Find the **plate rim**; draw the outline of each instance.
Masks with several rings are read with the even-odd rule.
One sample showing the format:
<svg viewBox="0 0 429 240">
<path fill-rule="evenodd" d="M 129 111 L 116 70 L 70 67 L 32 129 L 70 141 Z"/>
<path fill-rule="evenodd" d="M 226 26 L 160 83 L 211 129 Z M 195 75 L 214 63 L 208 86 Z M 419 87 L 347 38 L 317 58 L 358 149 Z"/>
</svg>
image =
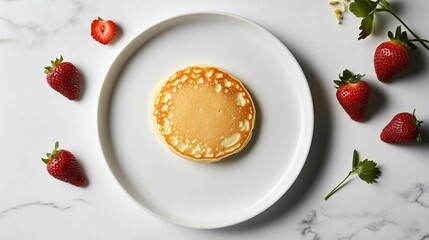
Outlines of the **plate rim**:
<svg viewBox="0 0 429 240">
<path fill-rule="evenodd" d="M 238 15 L 230 13 L 218 11 L 204 11 L 200 12 L 193 12 L 181 14 L 156 22 L 143 30 L 135 36 L 127 43 L 116 56 L 109 67 L 100 89 L 97 105 L 97 126 L 99 142 L 103 155 L 105 163 L 116 182 L 125 194 L 140 207 L 154 216 L 167 222 L 184 227 L 199 229 L 213 229 L 226 227 L 238 224 L 248 220 L 260 214 L 270 207 L 284 195 L 296 181 L 304 166 L 307 160 L 312 143 L 314 131 L 314 109 L 311 91 L 306 77 L 299 63 L 295 57 L 285 44 L 272 33 L 260 25 L 248 19 Z M 119 76 L 116 66 L 123 61 L 126 62 L 136 50 L 147 42 L 147 39 L 143 41 L 139 39 L 149 34 L 148 39 L 155 37 L 157 35 L 156 30 L 164 24 L 167 24 L 178 19 L 199 16 L 214 16 L 230 18 L 244 22 L 261 31 L 268 36 L 274 41 L 278 42 L 290 57 L 299 72 L 300 77 L 306 81 L 302 86 L 306 89 L 300 88 L 300 110 L 306 118 L 306 122 L 305 127 L 301 126 L 298 140 L 302 142 L 297 144 L 294 155 L 298 153 L 302 154 L 300 162 L 296 160 L 292 178 L 289 174 L 290 182 L 284 183 L 284 173 L 274 185 L 282 184 L 282 188 L 273 186 L 270 190 L 262 199 L 264 204 L 260 204 L 261 200 L 255 201 L 252 211 L 246 211 L 247 215 L 240 217 L 236 217 L 225 222 L 211 225 L 203 224 L 190 224 L 172 220 L 155 212 L 133 197 L 120 180 L 111 165 L 108 155 L 113 154 L 111 147 L 105 147 L 106 143 L 106 131 L 101 131 L 109 125 L 103 118 L 108 111 L 109 99 L 105 99 L 105 95 L 110 97 L 114 86 L 117 80 L 110 80 L 112 74 Z M 121 70 L 124 64 L 119 64 Z M 151 30 L 156 32 L 149 35 Z M 161 31 L 167 27 L 163 26 Z M 302 149 L 300 151 L 296 150 L 298 148 Z M 271 189 L 276 189 L 275 193 Z M 302 92 L 306 93 L 303 97 Z M 296 156 L 291 157 L 296 159 Z"/>
</svg>

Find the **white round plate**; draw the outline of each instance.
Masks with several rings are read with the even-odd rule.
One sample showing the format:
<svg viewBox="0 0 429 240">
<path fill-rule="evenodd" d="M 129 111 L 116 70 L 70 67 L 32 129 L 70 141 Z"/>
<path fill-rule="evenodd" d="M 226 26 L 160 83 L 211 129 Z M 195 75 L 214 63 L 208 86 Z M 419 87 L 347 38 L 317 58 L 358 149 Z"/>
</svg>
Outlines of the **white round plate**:
<svg viewBox="0 0 429 240">
<path fill-rule="evenodd" d="M 98 111 L 98 124 L 101 146 L 109 167 L 116 178 L 127 193 L 145 209 L 166 221 L 183 226 L 204 229 L 225 227 L 242 222 L 262 212 L 274 203 L 288 190 L 299 174 L 307 157 L 313 133 L 313 105 L 307 81 L 298 63 L 286 47 L 275 37 L 257 24 L 237 16 L 217 13 L 195 13 L 172 18 L 157 24 L 141 33 L 127 45 L 114 61 L 107 74 L 100 95 Z M 252 96 L 257 112 L 254 134 L 248 145 L 241 152 L 216 163 L 200 163 L 181 158 L 171 152 L 158 138 L 152 124 L 150 109 L 154 87 L 169 76 L 191 65 L 211 65 L 220 67 L 242 81 Z"/>
</svg>

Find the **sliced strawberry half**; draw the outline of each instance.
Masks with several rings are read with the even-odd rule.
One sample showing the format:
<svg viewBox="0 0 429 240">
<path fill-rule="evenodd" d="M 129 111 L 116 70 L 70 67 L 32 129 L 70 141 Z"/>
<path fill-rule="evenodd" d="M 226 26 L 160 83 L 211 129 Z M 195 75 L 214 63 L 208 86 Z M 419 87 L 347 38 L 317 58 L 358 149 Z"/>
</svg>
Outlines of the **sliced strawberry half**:
<svg viewBox="0 0 429 240">
<path fill-rule="evenodd" d="M 91 36 L 97 41 L 105 45 L 107 44 L 115 37 L 116 33 L 116 25 L 113 21 L 109 20 L 103 20 L 103 19 L 99 17 L 93 21 L 91 25 Z"/>
</svg>

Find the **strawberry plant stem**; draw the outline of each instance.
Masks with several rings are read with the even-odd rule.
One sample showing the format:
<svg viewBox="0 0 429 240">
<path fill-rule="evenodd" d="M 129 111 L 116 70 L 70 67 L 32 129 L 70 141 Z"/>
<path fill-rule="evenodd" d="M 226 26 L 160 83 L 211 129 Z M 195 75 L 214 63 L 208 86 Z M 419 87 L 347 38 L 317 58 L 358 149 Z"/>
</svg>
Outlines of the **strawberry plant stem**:
<svg viewBox="0 0 429 240">
<path fill-rule="evenodd" d="M 416 41 L 421 42 L 422 41 L 428 43 L 429 43 L 429 40 L 421 39 L 410 39 L 407 41 Z"/>
<path fill-rule="evenodd" d="M 428 40 L 422 39 L 409 27 L 408 26 L 402 19 L 391 10 L 387 8 L 382 5 L 380 6 L 383 8 L 379 8 L 375 9 L 379 12 L 380 12 L 384 11 L 389 13 L 397 19 L 416 39 L 422 46 L 428 50 L 429 50 L 429 46 L 424 42 L 429 42 Z"/>
<path fill-rule="evenodd" d="M 354 171 L 350 171 L 346 177 L 335 187 L 332 191 L 325 196 L 324 200 L 328 200 L 341 186 L 351 175 L 355 173 Z"/>
</svg>

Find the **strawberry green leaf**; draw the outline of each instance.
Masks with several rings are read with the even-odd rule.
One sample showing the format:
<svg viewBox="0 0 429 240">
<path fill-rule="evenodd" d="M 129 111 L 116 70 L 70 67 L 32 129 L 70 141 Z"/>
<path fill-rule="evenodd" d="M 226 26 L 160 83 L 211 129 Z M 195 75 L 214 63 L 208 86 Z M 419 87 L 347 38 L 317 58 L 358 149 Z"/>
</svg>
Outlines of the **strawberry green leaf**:
<svg viewBox="0 0 429 240">
<path fill-rule="evenodd" d="M 356 171 L 357 167 L 358 169 L 359 163 L 359 156 L 357 151 L 355 149 L 353 153 L 352 167 L 352 171 Z"/>
<path fill-rule="evenodd" d="M 380 4 L 385 8 L 390 10 L 390 8 L 391 10 L 390 5 L 387 1 L 388 0 L 380 0 Z"/>
<path fill-rule="evenodd" d="M 420 125 L 424 122 L 418 119 L 417 118 L 415 114 L 416 109 L 414 109 L 412 114 L 413 116 L 413 118 L 415 123 L 415 127 L 417 130 L 422 126 Z M 420 132 L 418 130 L 417 138 L 416 136 L 416 140 L 418 143 L 422 142 L 423 139 Z"/>
<path fill-rule="evenodd" d="M 371 160 L 365 159 L 364 161 L 360 162 L 359 163 L 357 169 L 353 172 L 356 172 L 360 178 L 369 184 L 376 182 L 376 179 L 380 176 L 381 172 L 376 166 L 378 164 Z"/>
<path fill-rule="evenodd" d="M 388 31 L 388 38 L 391 40 L 395 39 L 394 38 L 394 36 L 392 32 L 390 31 Z"/>
<path fill-rule="evenodd" d="M 361 31 L 358 40 L 363 39 L 370 35 L 373 31 L 374 12 L 376 11 L 377 6 L 379 3 L 379 1 L 373 2 L 375 1 L 365 0 L 356 0 L 352 3 L 351 3 L 349 8 L 352 13 L 357 17 L 359 18 L 363 18 L 361 22 L 361 24 L 359 28 Z"/>
<path fill-rule="evenodd" d="M 399 36 L 400 36 L 402 31 L 401 30 L 401 26 L 398 26 L 395 31 L 395 38 L 399 38 Z"/>
<path fill-rule="evenodd" d="M 362 77 L 366 76 L 365 75 L 359 74 L 353 74 L 350 70 L 346 69 L 344 71 L 343 69 L 342 75 L 340 72 L 339 76 L 339 80 L 334 80 L 335 85 L 336 83 L 336 88 L 340 87 L 340 86 L 349 84 L 350 83 L 356 83 L 360 81 L 361 81 Z"/>
<path fill-rule="evenodd" d="M 55 61 L 52 61 L 51 59 L 51 66 L 47 66 L 43 69 L 45 69 L 44 73 L 47 74 L 53 69 L 57 66 L 61 64 L 63 62 L 63 58 L 61 54 L 60 57 L 61 58 L 56 58 Z"/>
<path fill-rule="evenodd" d="M 46 153 L 46 157 L 48 158 L 41 158 L 44 163 L 48 164 L 55 156 L 58 152 L 59 144 L 58 140 L 57 142 L 55 142 L 54 148 L 51 153 Z"/>
<path fill-rule="evenodd" d="M 363 18 L 361 24 L 359 28 L 361 31 L 359 34 L 358 40 L 363 39 L 370 35 L 373 31 L 374 27 L 374 14 L 380 12 L 386 12 L 390 14 L 400 22 L 409 32 L 415 39 L 412 41 L 418 41 L 425 49 L 429 50 L 429 40 L 420 38 L 398 15 L 394 12 L 387 0 L 378 0 L 374 1 L 370 0 L 356 0 L 350 4 L 349 9 L 355 16 L 359 18 Z M 407 47 L 411 49 L 418 48 L 413 44 Z"/>
<path fill-rule="evenodd" d="M 346 69 L 345 69 L 342 74 L 342 78 L 340 75 L 340 79 L 345 80 L 350 80 L 353 76 L 352 72 L 350 70 Z"/>
<path fill-rule="evenodd" d="M 361 31 L 359 34 L 358 40 L 363 39 L 364 39 L 370 35 L 373 31 L 374 27 L 373 24 L 374 18 L 374 14 L 371 14 L 366 17 L 362 19 L 361 24 L 359 28 Z"/>
<path fill-rule="evenodd" d="M 396 42 L 400 44 L 410 50 L 414 50 L 417 49 L 417 46 L 411 42 L 413 40 L 409 40 L 408 37 L 407 33 L 408 32 L 404 31 L 402 33 L 401 26 L 398 26 L 395 31 L 395 35 L 390 31 L 388 32 L 388 36 L 391 41 Z M 417 39 L 413 39 L 416 41 L 417 41 Z"/>
<path fill-rule="evenodd" d="M 340 87 L 338 86 L 344 85 L 343 81 L 339 80 L 336 80 L 332 81 L 336 84 L 336 88 Z"/>
<path fill-rule="evenodd" d="M 406 33 L 405 31 L 401 33 L 399 37 L 399 39 L 402 43 L 403 42 L 407 43 L 408 41 L 407 31 Z"/>
<path fill-rule="evenodd" d="M 355 1 L 351 3 L 349 9 L 356 17 L 361 18 L 365 18 L 372 14 L 376 8 L 379 2 L 379 1 L 374 2 L 369 0 L 355 0 Z"/>
<path fill-rule="evenodd" d="M 50 160 L 50 159 L 41 158 L 42 161 L 46 164 L 48 164 Z"/>
<path fill-rule="evenodd" d="M 364 161 L 360 161 L 359 158 L 358 152 L 354 149 L 353 156 L 352 165 L 352 169 L 348 174 L 331 192 L 326 195 L 324 199 L 326 200 L 330 198 L 333 194 L 341 188 L 346 180 L 351 176 L 357 173 L 358 177 L 368 183 L 372 183 L 376 182 L 376 180 L 381 174 L 381 172 L 377 165 L 374 161 L 366 159 Z"/>
</svg>

